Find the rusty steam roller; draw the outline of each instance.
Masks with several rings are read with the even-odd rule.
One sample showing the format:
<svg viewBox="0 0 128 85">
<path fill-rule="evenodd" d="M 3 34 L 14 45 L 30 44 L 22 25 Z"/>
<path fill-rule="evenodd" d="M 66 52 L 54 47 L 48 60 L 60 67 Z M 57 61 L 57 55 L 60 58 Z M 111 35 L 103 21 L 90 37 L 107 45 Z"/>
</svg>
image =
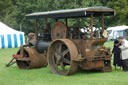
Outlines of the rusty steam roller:
<svg viewBox="0 0 128 85">
<path fill-rule="evenodd" d="M 35 33 L 29 33 L 28 36 L 28 40 L 26 45 L 21 46 L 17 53 L 13 55 L 13 59 L 6 65 L 7 67 L 15 63 L 16 62 L 17 66 L 21 69 L 30 69 L 37 68 L 46 67 L 47 65 L 47 53 L 48 45 L 51 44 L 47 42 L 47 45 L 45 40 L 44 42 L 42 39 L 42 42 L 39 35 L 38 38 L 40 39 L 37 39 L 37 37 Z M 40 42 L 42 46 L 43 45 L 44 46 L 39 47 L 39 46 Z M 14 59 L 15 61 L 13 61 Z"/>
<path fill-rule="evenodd" d="M 53 11 L 43 12 L 39 12 L 28 14 L 27 13 L 26 17 L 31 19 L 34 18 L 36 22 L 35 30 L 37 33 L 37 19 L 40 18 L 51 18 L 55 19 L 55 23 L 50 29 L 46 34 L 42 36 L 44 37 L 36 42 L 40 42 L 39 43 L 35 49 L 30 49 L 29 50 L 26 48 L 25 49 L 18 52 L 17 55 L 19 52 L 22 56 L 22 53 L 26 54 L 24 56 L 29 56 L 33 58 L 33 63 L 32 65 L 35 64 L 34 61 L 35 63 L 34 59 L 36 60 L 35 56 L 40 57 L 44 55 L 37 55 L 36 52 L 37 50 L 39 53 L 47 53 L 47 59 L 50 70 L 55 74 L 64 75 L 70 75 L 75 73 L 79 69 L 85 70 L 89 71 L 94 70 L 105 72 L 109 72 L 112 71 L 111 62 L 111 56 L 110 48 L 104 47 L 104 43 L 105 43 L 107 39 L 105 35 L 104 37 L 104 17 L 106 16 L 110 16 L 115 14 L 115 12 L 113 9 L 105 7 L 89 7 L 87 8 L 70 9 L 64 10 Z M 90 26 L 86 27 L 86 25 L 82 27 L 79 22 L 78 26 L 73 26 L 69 25 L 68 20 L 75 19 L 80 19 L 78 18 L 90 20 Z M 26 60 L 25 64 L 31 66 L 28 58 L 26 57 L 25 61 Z M 47 34 L 49 35 L 48 39 L 52 38 L 51 39 L 51 43 L 45 39 L 44 38 L 47 37 Z M 31 52 L 30 50 L 32 50 L 35 52 L 34 57 L 32 57 Z M 45 50 L 45 52 L 42 51 L 44 50 L 40 50 L 46 48 L 45 47 L 45 46 L 48 47 L 48 50 Z M 94 29 L 93 25 L 94 26 L 99 26 L 98 29 Z M 64 19 L 63 22 L 58 21 L 61 19 Z M 95 21 L 99 21 L 98 22 L 94 24 Z"/>
<path fill-rule="evenodd" d="M 47 62 L 47 51 L 49 44 L 50 46 L 50 41 L 51 41 L 49 37 L 51 35 L 47 32 L 49 31 L 45 29 L 44 32 L 41 33 L 40 36 L 36 36 L 38 35 L 34 33 L 29 33 L 28 36 L 28 40 L 27 45 L 25 45 L 21 46 L 19 50 L 16 55 L 13 55 L 13 56 L 15 59 L 18 67 L 22 69 L 30 69 L 37 68 L 46 67 L 48 63 Z"/>
</svg>

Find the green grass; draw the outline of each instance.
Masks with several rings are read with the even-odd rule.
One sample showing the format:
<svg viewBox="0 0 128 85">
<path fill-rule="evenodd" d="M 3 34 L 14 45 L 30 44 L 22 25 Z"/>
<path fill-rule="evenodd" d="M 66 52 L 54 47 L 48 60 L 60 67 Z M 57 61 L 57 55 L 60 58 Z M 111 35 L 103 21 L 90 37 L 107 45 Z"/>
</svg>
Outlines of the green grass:
<svg viewBox="0 0 128 85">
<path fill-rule="evenodd" d="M 12 48 L 8 49 L 0 49 L 0 85 L 128 85 L 128 73 L 126 72 L 120 71 L 118 67 L 118 70 L 114 70 L 114 67 L 112 72 L 104 72 L 106 73 L 98 72 L 82 72 L 78 71 L 78 72 L 72 75 L 68 76 L 63 76 L 52 74 L 49 68 L 48 67 L 44 68 L 28 70 L 22 70 L 17 67 L 16 64 L 15 64 L 10 67 L 5 67 L 5 66 L 12 57 L 10 56 L 13 54 L 15 54 L 18 49 L 19 48 Z M 104 44 L 106 45 L 104 46 L 111 47 L 113 46 L 112 42 L 108 42 Z"/>
<path fill-rule="evenodd" d="M 111 48 L 112 51 L 113 47 L 113 41 L 109 41 L 111 42 L 105 42 L 104 45 L 106 47 Z"/>
</svg>

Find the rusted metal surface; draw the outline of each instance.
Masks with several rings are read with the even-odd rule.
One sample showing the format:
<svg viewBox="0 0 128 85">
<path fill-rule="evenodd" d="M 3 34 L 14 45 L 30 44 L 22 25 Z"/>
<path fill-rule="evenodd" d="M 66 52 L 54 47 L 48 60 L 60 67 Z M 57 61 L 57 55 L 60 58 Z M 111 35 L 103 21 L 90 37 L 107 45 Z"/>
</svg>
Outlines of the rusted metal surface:
<svg viewBox="0 0 128 85">
<path fill-rule="evenodd" d="M 71 39 L 71 35 L 69 35 L 68 34 L 67 39 L 61 38 L 63 39 L 57 39 L 53 41 L 49 47 L 48 52 L 48 61 L 50 68 L 53 73 L 63 75 L 67 75 L 72 74 L 77 71 L 78 66 L 79 67 L 84 70 L 97 70 L 105 72 L 108 71 L 112 71 L 111 62 L 111 54 L 110 49 L 106 48 L 103 46 L 105 42 L 108 39 L 104 38 L 98 38 L 98 39 L 93 36 L 93 29 L 91 29 L 91 33 L 92 33 L 90 38 L 85 38 L 81 37 L 87 35 L 80 35 L 81 31 L 80 33 L 79 30 L 75 30 L 74 28 L 74 31 L 69 33 L 73 35 L 74 35 L 73 33 L 79 33 L 75 35 L 77 37 L 72 37 Z M 63 60 L 63 52 L 66 51 L 65 48 L 69 48 L 68 49 L 70 53 L 70 54 L 68 53 L 67 55 L 70 59 L 70 65 L 69 63 L 67 64 L 71 67 L 65 71 L 65 62 L 63 67 L 61 64 L 66 61 Z M 93 16 L 91 16 L 91 28 L 93 28 Z M 62 68 L 62 70 L 59 69 L 59 65 Z M 60 47 L 62 50 L 62 52 L 59 51 Z M 56 32 L 53 34 L 55 35 L 58 33 Z M 64 33 L 60 31 L 60 33 L 61 33 L 63 34 Z M 65 28 L 60 28 L 63 29 Z M 74 65 L 71 64 L 73 63 Z M 58 63 L 59 61 L 59 64 Z"/>
<path fill-rule="evenodd" d="M 87 70 L 91 70 L 95 69 L 99 70 L 97 69 L 102 70 L 104 68 L 108 68 L 107 71 L 111 71 L 112 70 L 111 67 L 111 56 L 112 56 L 109 48 L 107 48 L 103 47 L 104 42 L 108 39 L 102 38 L 100 39 L 93 39 L 83 40 L 81 39 L 77 40 L 73 40 L 73 41 L 76 45 L 76 46 L 79 50 L 79 51 L 81 54 L 82 55 L 77 57 L 79 57 L 78 60 L 79 58 L 81 63 L 80 65 L 81 69 Z M 86 64 L 89 66 L 84 65 Z M 99 65 L 96 64 L 98 63 Z"/>
<path fill-rule="evenodd" d="M 28 40 L 27 40 L 27 44 L 26 45 L 20 46 L 20 50 L 19 51 L 20 52 L 20 55 L 18 55 L 16 54 L 16 55 L 12 55 L 13 58 L 9 62 L 8 64 L 6 64 L 6 67 L 8 67 L 14 64 L 14 63 L 16 63 L 15 59 L 16 60 L 16 58 L 18 58 L 19 57 L 20 60 L 22 60 L 23 59 L 24 61 L 25 59 L 23 59 L 23 57 L 22 57 L 24 55 L 24 47 L 30 48 L 31 46 L 34 46 L 36 42 L 36 34 L 35 33 L 30 33 L 28 34 Z M 22 59 L 21 58 L 22 58 Z"/>
<path fill-rule="evenodd" d="M 22 51 L 20 51 L 21 49 L 17 52 L 17 54 L 13 56 L 16 60 L 17 66 L 22 69 L 26 69 L 39 68 L 47 66 L 47 61 L 46 54 L 41 54 L 37 52 L 35 48 L 22 48 L 23 50 L 23 53 L 21 53 Z M 23 56 L 20 55 L 23 54 Z"/>
<path fill-rule="evenodd" d="M 40 51 L 39 53 L 35 47 L 36 41 L 37 41 L 36 38 L 36 34 L 34 33 L 29 33 L 28 36 L 28 40 L 26 45 L 21 46 L 17 53 L 18 54 L 13 55 L 13 57 L 11 61 L 6 65 L 7 67 L 10 66 L 15 63 L 16 60 L 16 62 L 18 67 L 22 69 L 28 69 L 37 68 L 46 67 L 47 65 L 47 51 L 46 53 L 48 46 L 46 47 L 47 46 L 42 47 L 44 48 L 43 52 L 40 53 Z"/>
<path fill-rule="evenodd" d="M 103 68 L 104 66 L 104 61 L 100 60 L 101 61 L 97 61 L 91 62 L 93 61 L 86 61 L 85 63 L 85 61 L 80 64 L 80 68 L 84 70 L 99 70 Z"/>
<path fill-rule="evenodd" d="M 35 33 L 29 33 L 28 36 L 27 45 L 32 46 L 34 46 L 36 42 L 37 37 Z"/>
<path fill-rule="evenodd" d="M 67 29 L 66 25 L 62 24 L 64 23 L 56 22 L 53 26 L 51 30 L 51 36 L 52 40 L 64 38 L 66 38 L 67 34 Z"/>
<path fill-rule="evenodd" d="M 78 67 L 77 65 L 79 65 L 73 60 L 77 58 L 78 54 L 78 53 L 77 49 L 75 45 L 71 40 L 67 39 L 58 39 L 60 40 L 56 39 L 58 40 L 53 41 L 49 47 L 48 52 L 48 60 L 49 66 L 52 72 L 56 74 L 67 75 L 68 75 L 72 74 L 76 72 Z"/>
<path fill-rule="evenodd" d="M 46 38 L 44 42 L 44 40 L 40 40 L 40 42 L 38 39 L 39 43 L 38 41 L 37 43 L 37 37 L 35 33 L 29 33 L 28 36 L 28 40 L 26 45 L 21 46 L 17 53 L 18 54 L 13 55 L 13 57 L 11 61 L 6 65 L 7 67 L 10 66 L 16 62 L 18 67 L 22 69 L 28 69 L 37 68 L 46 67 L 47 65 L 47 50 L 48 46 L 50 43 L 50 41 L 46 41 Z M 38 48 L 37 50 L 37 44 L 39 48 L 40 47 L 42 48 L 40 49 L 44 50 L 40 52 Z M 39 46 L 40 44 L 41 46 Z"/>
</svg>

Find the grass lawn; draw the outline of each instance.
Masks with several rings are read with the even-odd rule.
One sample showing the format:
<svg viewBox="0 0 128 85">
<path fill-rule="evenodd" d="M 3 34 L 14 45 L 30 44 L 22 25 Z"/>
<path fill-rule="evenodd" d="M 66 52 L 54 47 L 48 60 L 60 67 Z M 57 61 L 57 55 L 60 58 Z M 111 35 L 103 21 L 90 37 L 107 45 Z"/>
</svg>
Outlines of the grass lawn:
<svg viewBox="0 0 128 85">
<path fill-rule="evenodd" d="M 16 64 L 15 64 L 10 67 L 5 67 L 5 66 L 12 57 L 10 56 L 13 54 L 15 54 L 18 49 L 19 48 L 12 48 L 8 49 L 0 49 L 0 85 L 128 85 L 128 73 L 126 72 L 120 71 L 118 67 L 118 70 L 114 70 L 114 67 L 112 71 L 113 72 L 104 72 L 106 73 L 98 72 L 78 72 L 73 75 L 67 76 L 63 76 L 52 74 L 49 68 L 48 67 L 39 69 L 26 70 L 22 70 L 17 67 Z M 104 44 L 106 45 L 104 46 L 111 47 L 113 46 L 112 42 L 108 42 Z"/>
</svg>

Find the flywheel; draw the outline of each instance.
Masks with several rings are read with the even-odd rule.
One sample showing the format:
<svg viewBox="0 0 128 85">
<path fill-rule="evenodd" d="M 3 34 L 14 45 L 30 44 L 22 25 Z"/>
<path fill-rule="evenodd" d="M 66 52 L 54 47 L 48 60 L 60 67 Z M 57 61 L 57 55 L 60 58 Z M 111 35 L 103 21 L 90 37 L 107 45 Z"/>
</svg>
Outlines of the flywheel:
<svg viewBox="0 0 128 85">
<path fill-rule="evenodd" d="M 67 37 L 67 28 L 65 24 L 64 26 L 64 24 L 60 22 L 56 22 L 51 29 L 51 36 L 52 40 L 59 39 L 63 39 Z"/>
</svg>

